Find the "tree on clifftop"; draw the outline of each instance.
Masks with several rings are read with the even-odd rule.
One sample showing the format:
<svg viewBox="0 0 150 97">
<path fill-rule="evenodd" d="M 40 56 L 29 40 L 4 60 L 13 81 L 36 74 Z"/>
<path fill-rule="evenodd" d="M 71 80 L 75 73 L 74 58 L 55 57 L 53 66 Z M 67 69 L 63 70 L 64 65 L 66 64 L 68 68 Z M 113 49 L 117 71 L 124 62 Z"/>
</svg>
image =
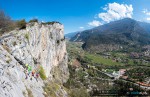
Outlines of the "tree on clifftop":
<svg viewBox="0 0 150 97">
<path fill-rule="evenodd" d="M 4 11 L 0 10 L 0 35 L 1 35 L 5 32 L 13 30 L 15 27 L 15 23 L 12 19 L 11 21 L 11 18 L 4 13 Z"/>
</svg>

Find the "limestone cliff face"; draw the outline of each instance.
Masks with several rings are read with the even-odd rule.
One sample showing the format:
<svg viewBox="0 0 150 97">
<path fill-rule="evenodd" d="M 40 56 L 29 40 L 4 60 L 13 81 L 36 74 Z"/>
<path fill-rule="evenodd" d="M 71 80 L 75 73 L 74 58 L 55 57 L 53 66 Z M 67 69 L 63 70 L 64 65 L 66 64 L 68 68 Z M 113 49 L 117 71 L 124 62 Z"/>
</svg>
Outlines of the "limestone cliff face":
<svg viewBox="0 0 150 97">
<path fill-rule="evenodd" d="M 44 68 L 46 75 L 49 80 L 57 80 L 62 83 L 67 81 L 66 80 L 68 79 L 69 75 L 67 63 L 67 56 L 65 39 L 64 35 L 64 31 L 63 25 L 62 25 L 58 23 L 54 23 L 50 25 L 38 23 L 30 23 L 29 25 L 28 23 L 26 29 L 22 30 L 15 30 L 7 34 L 3 35 L 0 39 L 0 58 L 1 56 L 0 63 L 0 74 L 1 78 L 0 81 L 0 85 L 8 83 L 11 85 L 8 85 L 3 85 L 7 87 L 5 91 L 2 86 L 0 86 L 0 90 L 4 91 L 0 95 L 0 97 L 6 97 L 21 97 L 25 95 L 28 89 L 26 88 L 30 88 L 33 93 L 33 96 L 38 97 L 43 97 L 43 91 L 42 86 L 44 85 L 42 80 L 40 79 L 38 83 L 34 78 L 32 81 L 29 79 L 25 80 L 24 68 L 22 67 L 26 64 L 27 64 L 31 65 L 33 70 L 39 68 L 37 67 L 42 66 Z M 7 88 L 11 86 L 9 91 Z"/>
</svg>

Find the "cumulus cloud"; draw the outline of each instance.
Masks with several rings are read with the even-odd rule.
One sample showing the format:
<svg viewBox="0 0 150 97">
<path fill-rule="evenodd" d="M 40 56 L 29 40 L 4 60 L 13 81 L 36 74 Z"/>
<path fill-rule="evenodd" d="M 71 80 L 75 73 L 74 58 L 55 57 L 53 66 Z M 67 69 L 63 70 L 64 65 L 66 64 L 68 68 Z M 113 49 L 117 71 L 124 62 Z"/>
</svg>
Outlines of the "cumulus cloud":
<svg viewBox="0 0 150 97">
<path fill-rule="evenodd" d="M 96 27 L 97 26 L 103 25 L 102 24 L 100 21 L 94 20 L 93 21 L 88 23 L 88 25 Z"/>
<path fill-rule="evenodd" d="M 98 17 L 102 19 L 103 21 L 108 22 L 120 19 L 124 18 L 128 18 L 126 17 L 131 18 L 132 18 L 133 10 L 133 9 L 132 5 L 123 4 L 119 4 L 115 2 L 114 3 L 110 3 L 103 8 L 103 10 L 107 11 L 106 12 L 100 13 L 99 12 Z"/>
</svg>

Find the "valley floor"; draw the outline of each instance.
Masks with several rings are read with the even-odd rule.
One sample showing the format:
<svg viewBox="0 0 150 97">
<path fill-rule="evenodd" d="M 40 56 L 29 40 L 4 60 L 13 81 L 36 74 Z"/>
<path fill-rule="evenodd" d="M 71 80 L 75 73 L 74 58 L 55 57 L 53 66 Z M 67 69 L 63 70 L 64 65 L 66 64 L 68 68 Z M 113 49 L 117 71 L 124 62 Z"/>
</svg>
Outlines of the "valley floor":
<svg viewBox="0 0 150 97">
<path fill-rule="evenodd" d="M 148 57 L 144 56 L 145 55 L 139 57 L 135 56 L 139 53 L 116 51 L 109 52 L 91 53 L 87 52 L 82 49 L 82 43 L 78 42 L 69 42 L 68 40 L 67 44 L 67 48 L 69 55 L 69 62 L 70 78 L 66 84 L 64 84 L 64 86 L 73 90 L 76 89 L 86 89 L 89 96 L 103 95 L 104 94 L 100 92 L 103 90 L 109 90 L 108 94 L 112 94 L 110 93 L 115 90 L 117 95 L 129 95 L 126 93 L 133 92 L 138 92 L 150 94 L 150 60 L 148 60 Z M 86 92 L 83 93 L 86 94 Z M 132 91 L 129 90 L 131 89 Z M 142 94 L 145 95 L 147 94 Z"/>
</svg>

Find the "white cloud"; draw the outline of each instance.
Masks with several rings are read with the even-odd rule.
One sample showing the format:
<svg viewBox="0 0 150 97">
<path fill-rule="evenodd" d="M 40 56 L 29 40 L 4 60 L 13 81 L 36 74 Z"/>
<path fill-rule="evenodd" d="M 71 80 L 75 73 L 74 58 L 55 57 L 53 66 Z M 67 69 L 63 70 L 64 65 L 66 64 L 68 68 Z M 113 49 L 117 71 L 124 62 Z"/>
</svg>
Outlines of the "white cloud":
<svg viewBox="0 0 150 97">
<path fill-rule="evenodd" d="M 126 17 L 131 18 L 132 18 L 133 13 L 133 9 L 132 5 L 123 4 L 119 4 L 114 2 L 115 3 L 110 3 L 102 9 L 108 12 L 99 13 L 98 15 L 100 19 L 101 18 L 103 21 L 108 22 L 120 19 L 124 18 L 128 18 Z"/>
<path fill-rule="evenodd" d="M 97 26 L 103 25 L 102 24 L 102 23 L 96 20 L 92 20 L 94 21 L 88 23 L 88 25 L 96 27 Z"/>
<path fill-rule="evenodd" d="M 143 12 L 147 17 L 146 20 L 149 21 L 150 21 L 150 11 L 147 10 L 149 9 L 143 9 L 142 13 Z"/>
<path fill-rule="evenodd" d="M 148 9 L 143 9 L 143 11 L 142 12 L 147 15 L 150 16 L 150 11 L 146 10 Z"/>
<path fill-rule="evenodd" d="M 79 27 L 80 29 L 84 29 L 84 27 Z"/>
<path fill-rule="evenodd" d="M 150 21 L 150 17 L 149 17 L 145 19 L 149 20 L 147 21 Z"/>
</svg>

